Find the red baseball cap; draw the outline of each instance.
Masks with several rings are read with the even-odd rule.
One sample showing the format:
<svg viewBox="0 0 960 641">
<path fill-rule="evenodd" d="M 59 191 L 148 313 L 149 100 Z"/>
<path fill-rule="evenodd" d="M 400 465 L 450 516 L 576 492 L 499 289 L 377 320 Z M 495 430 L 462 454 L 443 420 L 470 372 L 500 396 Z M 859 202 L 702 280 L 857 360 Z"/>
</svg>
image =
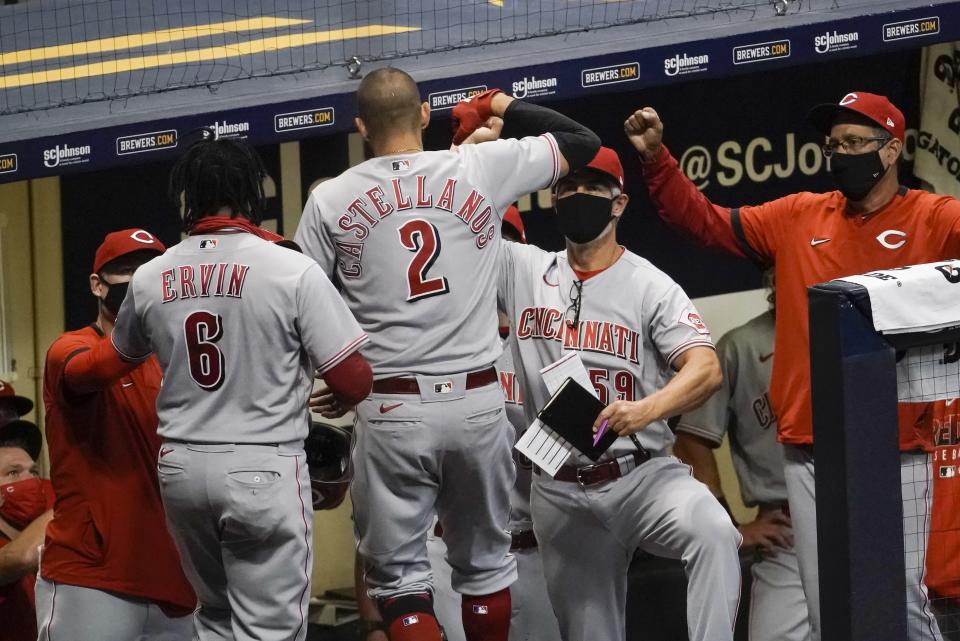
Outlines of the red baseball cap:
<svg viewBox="0 0 960 641">
<path fill-rule="evenodd" d="M 0 402 L 8 399 L 13 401 L 14 407 L 18 415 L 22 416 L 28 413 L 32 410 L 34 403 L 28 398 L 22 396 L 16 395 L 15 391 L 12 385 L 4 381 L 0 380 Z"/>
<path fill-rule="evenodd" d="M 513 228 L 519 236 L 522 243 L 527 243 L 524 224 L 518 209 L 515 205 L 511 205 L 504 213 L 502 219 L 504 224 L 506 224 Z"/>
<path fill-rule="evenodd" d="M 870 120 L 890 133 L 893 137 L 903 141 L 905 134 L 905 120 L 901 111 L 896 107 L 884 96 L 857 91 L 846 94 L 837 104 L 828 103 L 815 106 L 808 114 L 807 119 L 816 129 L 828 137 L 832 126 L 838 115 L 845 113 L 858 114 Z"/>
<path fill-rule="evenodd" d="M 151 251 L 161 255 L 166 249 L 162 242 L 148 231 L 137 228 L 133 228 L 110 233 L 106 236 L 96 252 L 92 272 L 97 273 L 109 262 L 127 254 L 139 251 Z"/>
<path fill-rule="evenodd" d="M 620 160 L 617 153 L 613 149 L 601 146 L 595 157 L 587 164 L 585 168 L 593 169 L 612 177 L 618 184 L 621 191 L 624 187 L 624 171 Z"/>
</svg>

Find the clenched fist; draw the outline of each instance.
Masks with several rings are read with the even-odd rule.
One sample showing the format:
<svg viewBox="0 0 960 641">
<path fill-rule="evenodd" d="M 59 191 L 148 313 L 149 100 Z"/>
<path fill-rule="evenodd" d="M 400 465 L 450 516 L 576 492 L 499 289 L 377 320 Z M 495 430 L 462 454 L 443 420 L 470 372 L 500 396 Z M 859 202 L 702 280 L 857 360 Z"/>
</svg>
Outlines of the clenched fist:
<svg viewBox="0 0 960 641">
<path fill-rule="evenodd" d="M 653 160 L 660 152 L 663 134 L 663 125 L 657 112 L 652 107 L 644 107 L 628 117 L 624 124 L 624 130 L 629 140 L 636 149 L 644 161 Z"/>
</svg>

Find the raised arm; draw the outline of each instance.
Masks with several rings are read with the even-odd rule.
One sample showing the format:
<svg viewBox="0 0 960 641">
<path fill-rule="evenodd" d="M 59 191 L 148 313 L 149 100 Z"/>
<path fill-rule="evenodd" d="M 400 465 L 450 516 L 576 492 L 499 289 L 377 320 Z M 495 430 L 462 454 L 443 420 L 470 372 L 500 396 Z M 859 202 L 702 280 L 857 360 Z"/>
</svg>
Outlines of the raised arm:
<svg viewBox="0 0 960 641">
<path fill-rule="evenodd" d="M 559 175 L 564 176 L 590 162 L 598 151 L 601 143 L 599 137 L 587 127 L 551 109 L 511 98 L 498 89 L 491 89 L 457 105 L 453 111 L 455 130 L 453 143 L 459 145 L 475 130 L 494 118 L 501 118 L 517 137 L 534 136 L 550 133 L 556 142 L 559 152 Z"/>
<path fill-rule="evenodd" d="M 652 107 L 644 107 L 628 117 L 624 124 L 624 129 L 628 139 L 640 155 L 643 173 L 651 199 L 660 217 L 671 226 L 702 245 L 722 250 L 741 257 L 749 256 L 750 249 L 743 237 L 739 238 L 731 219 L 731 209 L 713 204 L 705 195 L 701 193 L 680 169 L 677 162 L 662 143 L 664 126 L 657 112 Z"/>
</svg>

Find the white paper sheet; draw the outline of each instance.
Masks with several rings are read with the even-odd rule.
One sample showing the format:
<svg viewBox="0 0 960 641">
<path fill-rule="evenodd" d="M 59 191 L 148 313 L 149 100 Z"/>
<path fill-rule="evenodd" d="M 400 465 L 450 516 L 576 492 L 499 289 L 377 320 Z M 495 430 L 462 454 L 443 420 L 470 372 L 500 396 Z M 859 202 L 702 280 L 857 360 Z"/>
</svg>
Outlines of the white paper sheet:
<svg viewBox="0 0 960 641">
<path fill-rule="evenodd" d="M 557 361 L 540 370 L 541 375 L 549 392 L 552 396 L 568 376 L 596 397 L 597 393 L 590 381 L 589 377 L 578 352 L 570 352 Z"/>
<path fill-rule="evenodd" d="M 546 473 L 553 477 L 570 456 L 573 449 L 571 445 L 539 420 L 535 420 L 517 442 L 515 448 Z"/>
<path fill-rule="evenodd" d="M 516 443 L 515 448 L 523 454 L 552 478 L 573 452 L 573 447 L 562 437 L 540 421 L 535 420 Z M 596 392 L 590 383 L 588 374 L 578 352 L 570 352 L 557 361 L 540 370 L 544 382 L 550 394 L 554 394 L 561 384 L 568 378 L 572 378 L 576 382 L 596 396 Z"/>
</svg>

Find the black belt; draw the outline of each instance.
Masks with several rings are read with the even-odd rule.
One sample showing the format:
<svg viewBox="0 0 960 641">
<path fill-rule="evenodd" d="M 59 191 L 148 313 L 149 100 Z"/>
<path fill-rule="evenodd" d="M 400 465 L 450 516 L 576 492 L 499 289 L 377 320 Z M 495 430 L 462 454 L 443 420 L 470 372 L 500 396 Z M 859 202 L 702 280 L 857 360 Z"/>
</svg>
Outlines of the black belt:
<svg viewBox="0 0 960 641">
<path fill-rule="evenodd" d="M 380 394 L 421 394 L 417 377 L 406 377 L 398 376 L 384 379 L 375 380 L 372 387 L 372 392 Z M 492 366 L 485 369 L 467 373 L 465 387 L 468 390 L 489 385 L 498 381 L 497 370 Z"/>
<path fill-rule="evenodd" d="M 625 474 L 621 470 L 621 458 L 633 457 L 634 469 L 652 458 L 647 450 L 641 450 L 605 462 L 581 467 L 566 465 L 562 466 L 553 478 L 560 481 L 577 483 L 583 487 L 616 480 Z M 534 471 L 537 475 L 542 473 L 539 467 L 535 467 Z"/>
</svg>

